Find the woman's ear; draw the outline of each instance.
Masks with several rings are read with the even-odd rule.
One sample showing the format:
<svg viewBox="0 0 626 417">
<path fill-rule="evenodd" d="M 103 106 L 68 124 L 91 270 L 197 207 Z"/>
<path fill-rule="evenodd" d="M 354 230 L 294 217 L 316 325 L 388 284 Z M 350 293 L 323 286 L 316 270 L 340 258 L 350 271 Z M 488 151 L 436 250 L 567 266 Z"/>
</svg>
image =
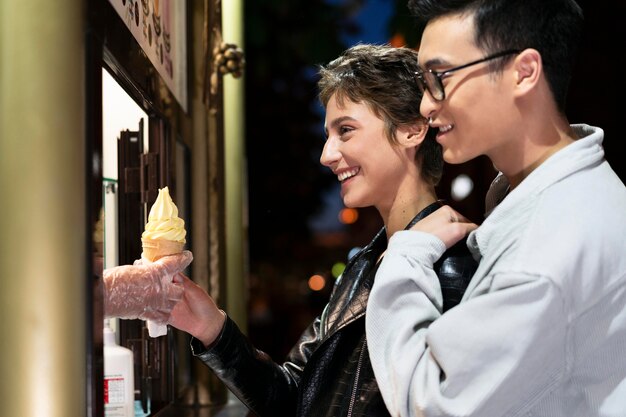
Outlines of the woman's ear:
<svg viewBox="0 0 626 417">
<path fill-rule="evenodd" d="M 412 147 L 420 145 L 425 138 L 429 127 L 428 123 L 424 120 L 419 120 L 409 125 L 406 125 L 398 129 L 399 140 L 402 145 Z"/>
</svg>

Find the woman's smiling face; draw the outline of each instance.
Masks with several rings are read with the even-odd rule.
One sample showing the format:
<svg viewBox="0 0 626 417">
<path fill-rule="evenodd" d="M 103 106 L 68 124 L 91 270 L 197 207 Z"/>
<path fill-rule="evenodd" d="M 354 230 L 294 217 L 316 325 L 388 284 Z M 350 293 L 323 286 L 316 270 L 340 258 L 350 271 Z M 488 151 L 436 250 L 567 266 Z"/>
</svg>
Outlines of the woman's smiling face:
<svg viewBox="0 0 626 417">
<path fill-rule="evenodd" d="M 341 183 L 341 196 L 346 207 L 364 207 L 373 206 L 379 209 L 391 206 L 396 196 L 396 192 L 401 180 L 406 174 L 406 160 L 401 147 L 393 147 L 385 132 L 385 124 L 381 118 L 375 114 L 369 106 L 362 102 L 356 103 L 346 98 L 341 104 L 337 102 L 336 95 L 332 95 L 326 107 L 325 129 L 327 138 L 320 160 L 323 165 L 331 169 Z"/>
</svg>

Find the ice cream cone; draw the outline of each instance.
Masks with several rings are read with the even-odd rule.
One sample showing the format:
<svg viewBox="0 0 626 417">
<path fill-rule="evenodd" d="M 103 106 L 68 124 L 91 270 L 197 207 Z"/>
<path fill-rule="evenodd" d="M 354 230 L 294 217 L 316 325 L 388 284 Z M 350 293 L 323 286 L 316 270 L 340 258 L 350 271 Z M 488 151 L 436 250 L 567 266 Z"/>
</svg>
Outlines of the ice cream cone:
<svg viewBox="0 0 626 417">
<path fill-rule="evenodd" d="M 157 240 L 142 238 L 142 247 L 143 249 L 142 258 L 149 262 L 153 262 L 164 256 L 178 254 L 183 251 L 185 243 L 181 242 L 166 240 Z M 151 337 L 158 337 L 167 334 L 167 324 L 158 324 L 148 319 L 147 324 L 148 332 Z"/>
<path fill-rule="evenodd" d="M 164 240 L 157 240 L 142 238 L 142 245 L 143 251 L 142 256 L 149 261 L 153 262 L 164 256 L 182 253 L 185 243 L 183 242 Z"/>
<path fill-rule="evenodd" d="M 178 209 L 170 196 L 168 186 L 160 189 L 156 200 L 152 206 L 149 213 L 148 220 L 141 237 L 143 250 L 142 255 L 143 262 L 153 262 L 164 256 L 178 254 L 184 250 L 186 230 L 185 232 L 184 222 L 178 215 Z M 167 325 L 156 323 L 147 319 L 148 332 L 151 337 L 156 337 L 167 334 Z"/>
</svg>

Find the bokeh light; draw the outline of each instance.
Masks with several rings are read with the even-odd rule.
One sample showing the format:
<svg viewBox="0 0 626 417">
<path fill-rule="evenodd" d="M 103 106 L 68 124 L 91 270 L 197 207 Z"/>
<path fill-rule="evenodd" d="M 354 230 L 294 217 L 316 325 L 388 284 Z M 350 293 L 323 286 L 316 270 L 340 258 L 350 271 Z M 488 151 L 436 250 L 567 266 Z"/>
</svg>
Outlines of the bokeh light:
<svg viewBox="0 0 626 417">
<path fill-rule="evenodd" d="M 334 278 L 338 278 L 343 272 L 346 266 L 345 263 L 341 262 L 337 262 L 332 266 L 331 271 L 331 272 Z"/>
<path fill-rule="evenodd" d="M 357 210 L 353 208 L 343 208 L 339 213 L 339 219 L 341 223 L 346 224 L 352 224 L 356 222 L 359 216 Z"/>
<path fill-rule="evenodd" d="M 311 276 L 308 281 L 308 285 L 311 290 L 314 291 L 319 291 L 321 290 L 325 287 L 326 283 L 326 279 L 321 275 L 318 274 Z"/>
<path fill-rule="evenodd" d="M 454 200 L 458 201 L 462 200 L 468 196 L 472 191 L 474 187 L 473 182 L 470 177 L 464 174 L 461 174 L 454 179 L 451 184 L 451 196 Z"/>
</svg>

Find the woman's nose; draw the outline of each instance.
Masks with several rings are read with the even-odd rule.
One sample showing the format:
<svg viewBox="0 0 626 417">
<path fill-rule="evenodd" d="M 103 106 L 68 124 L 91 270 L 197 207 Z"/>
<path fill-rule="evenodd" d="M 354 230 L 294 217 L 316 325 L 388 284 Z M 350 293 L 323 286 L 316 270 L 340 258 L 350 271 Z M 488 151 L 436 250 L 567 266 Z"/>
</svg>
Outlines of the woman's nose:
<svg viewBox="0 0 626 417">
<path fill-rule="evenodd" d="M 332 167 L 339 159 L 341 155 L 339 151 L 338 141 L 330 136 L 326 141 L 324 145 L 320 159 L 321 164 L 332 169 Z"/>
</svg>

